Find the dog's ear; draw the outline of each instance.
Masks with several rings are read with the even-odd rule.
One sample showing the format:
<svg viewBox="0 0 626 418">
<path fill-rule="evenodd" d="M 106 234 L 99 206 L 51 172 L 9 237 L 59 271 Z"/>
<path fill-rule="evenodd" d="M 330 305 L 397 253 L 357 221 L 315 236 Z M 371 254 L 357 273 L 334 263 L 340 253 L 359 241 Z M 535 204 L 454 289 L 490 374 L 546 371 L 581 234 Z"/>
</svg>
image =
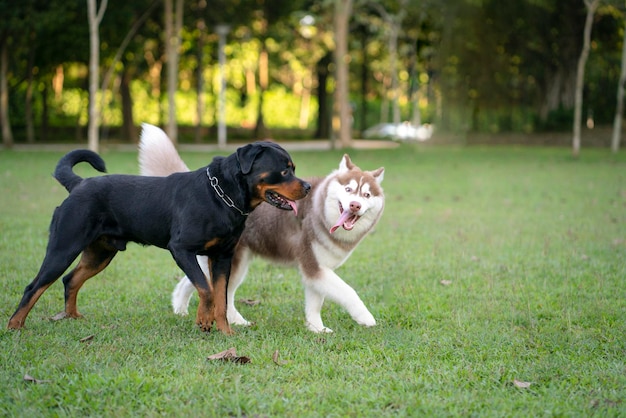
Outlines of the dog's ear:
<svg viewBox="0 0 626 418">
<path fill-rule="evenodd" d="M 378 184 L 381 184 L 384 178 L 384 167 L 381 167 L 373 171 L 370 171 L 370 173 L 375 179 Z"/>
<path fill-rule="evenodd" d="M 261 145 L 255 144 L 248 144 L 247 146 L 241 147 L 237 149 L 236 154 L 237 160 L 241 168 L 242 174 L 248 174 L 251 170 L 255 159 L 262 149 Z"/>
<path fill-rule="evenodd" d="M 339 172 L 346 172 L 356 167 L 352 162 L 348 154 L 344 154 L 344 155 L 339 165 Z"/>
</svg>

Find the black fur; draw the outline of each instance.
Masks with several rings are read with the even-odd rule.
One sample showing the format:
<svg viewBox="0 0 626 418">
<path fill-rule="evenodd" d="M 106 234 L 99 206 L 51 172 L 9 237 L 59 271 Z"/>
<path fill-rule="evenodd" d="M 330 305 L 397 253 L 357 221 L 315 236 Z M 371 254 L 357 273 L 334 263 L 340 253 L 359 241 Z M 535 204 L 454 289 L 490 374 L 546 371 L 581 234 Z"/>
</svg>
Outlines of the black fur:
<svg viewBox="0 0 626 418">
<path fill-rule="evenodd" d="M 216 157 L 208 167 L 212 176 L 219 182 L 219 188 L 232 202 L 237 209 L 229 207 L 211 184 L 206 167 L 190 172 L 173 174 L 167 177 L 149 177 L 126 175 L 108 175 L 83 179 L 71 170 L 79 162 L 87 162 L 98 171 L 105 172 L 105 162 L 96 154 L 87 150 L 77 150 L 69 153 L 59 161 L 53 176 L 71 193 L 55 211 L 50 226 L 50 235 L 45 258 L 35 279 L 27 286 L 17 309 L 9 321 L 8 328 L 22 328 L 28 314 L 42 293 L 65 272 L 78 255 L 82 253 L 80 264 L 63 278 L 65 289 L 65 311 L 62 316 L 81 317 L 76 308 L 76 296 L 83 283 L 106 267 L 117 252 L 125 250 L 128 242 L 157 246 L 169 250 L 177 263 L 198 289 L 200 300 L 196 322 L 205 331 L 210 331 L 214 320 L 218 329 L 225 333 L 231 333 L 225 314 L 226 292 L 234 248 L 243 230 L 246 218 L 241 212 L 250 212 L 271 194 L 276 202 L 276 194 L 290 200 L 302 199 L 308 192 L 311 186 L 295 176 L 295 168 L 288 153 L 275 143 L 259 142 L 239 148 L 237 152 L 227 157 Z M 208 282 L 196 260 L 197 254 L 208 255 L 212 281 Z"/>
</svg>

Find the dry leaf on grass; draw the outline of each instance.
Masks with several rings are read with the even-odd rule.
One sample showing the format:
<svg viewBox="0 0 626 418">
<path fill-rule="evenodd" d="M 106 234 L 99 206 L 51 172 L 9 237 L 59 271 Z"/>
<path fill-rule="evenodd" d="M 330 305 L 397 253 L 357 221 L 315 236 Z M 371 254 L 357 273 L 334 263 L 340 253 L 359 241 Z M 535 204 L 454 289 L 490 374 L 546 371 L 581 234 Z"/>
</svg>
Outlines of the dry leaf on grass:
<svg viewBox="0 0 626 418">
<path fill-rule="evenodd" d="M 94 339 L 95 337 L 95 335 L 90 335 L 88 336 L 83 338 L 78 341 L 82 343 L 88 342 Z"/>
<path fill-rule="evenodd" d="M 440 283 L 441 285 L 448 286 L 452 284 L 452 281 L 448 280 L 441 280 Z"/>
<path fill-rule="evenodd" d="M 236 302 L 250 306 L 254 306 L 260 304 L 260 302 L 259 300 L 249 299 L 240 299 Z"/>
<path fill-rule="evenodd" d="M 525 382 L 514 379 L 514 381 L 513 382 L 516 387 L 521 388 L 529 388 L 531 384 L 530 382 Z"/>
<path fill-rule="evenodd" d="M 53 381 L 49 380 L 42 380 L 36 379 L 33 377 L 27 374 L 25 374 L 23 378 L 24 381 L 39 384 L 50 383 Z"/>
<path fill-rule="evenodd" d="M 275 350 L 275 351 L 272 356 L 272 359 L 274 363 L 280 366 L 285 365 L 289 362 L 286 361 L 284 360 L 279 360 L 279 350 Z"/>
<path fill-rule="evenodd" d="M 58 321 L 66 318 L 67 316 L 66 312 L 62 311 L 50 318 L 51 321 Z"/>
<path fill-rule="evenodd" d="M 232 347 L 227 350 L 208 356 L 206 360 L 217 360 L 228 361 L 241 364 L 246 364 L 251 362 L 251 358 L 244 356 L 237 356 L 235 347 Z"/>
</svg>

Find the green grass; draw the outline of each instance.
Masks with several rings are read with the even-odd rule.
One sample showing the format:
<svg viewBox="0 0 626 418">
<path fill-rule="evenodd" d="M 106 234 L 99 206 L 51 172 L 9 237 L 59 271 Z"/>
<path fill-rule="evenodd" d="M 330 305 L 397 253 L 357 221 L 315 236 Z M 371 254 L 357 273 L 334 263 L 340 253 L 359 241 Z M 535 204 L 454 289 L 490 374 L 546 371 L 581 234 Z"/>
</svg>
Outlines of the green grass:
<svg viewBox="0 0 626 418">
<path fill-rule="evenodd" d="M 379 322 L 373 329 L 360 328 L 335 303 L 325 303 L 323 321 L 336 332 L 329 335 L 312 335 L 303 324 L 303 294 L 298 273 L 257 259 L 237 297 L 261 300 L 258 306 L 238 306 L 246 318 L 257 322 L 252 328 L 237 328 L 236 336 L 200 333 L 191 317 L 181 318 L 170 312 L 169 297 L 179 271 L 166 251 L 134 245 L 118 255 L 110 267 L 84 286 L 78 301 L 85 320 L 48 321 L 63 308 L 62 282 L 55 283 L 32 310 L 23 331 L 0 331 L 0 415 L 7 416 L 370 416 L 626 416 L 626 155 L 610 156 L 606 150 L 584 150 L 580 160 L 572 160 L 567 149 L 481 148 L 434 148 L 404 145 L 398 150 L 350 151 L 353 161 L 367 170 L 385 166 L 386 211 L 374 234 L 367 238 L 338 273 L 355 288 Z M 0 152 L 0 234 L 1 312 L 6 324 L 27 285 L 34 277 L 44 254 L 50 215 L 67 193 L 50 176 L 60 153 Z M 342 152 L 292 152 L 300 175 L 324 175 L 337 166 Z M 104 153 L 110 172 L 137 173 L 135 153 Z M 245 365 L 207 361 L 205 357 L 232 347 L 253 361 Z M 210 155 L 182 154 L 191 168 L 208 163 Z M 276 349 L 287 363 L 279 366 L 271 360 Z M 48 383 L 24 382 L 25 373 Z M 530 382 L 529 388 L 517 388 L 515 381 Z M 92 169 L 80 167 L 81 175 L 93 175 Z"/>
</svg>

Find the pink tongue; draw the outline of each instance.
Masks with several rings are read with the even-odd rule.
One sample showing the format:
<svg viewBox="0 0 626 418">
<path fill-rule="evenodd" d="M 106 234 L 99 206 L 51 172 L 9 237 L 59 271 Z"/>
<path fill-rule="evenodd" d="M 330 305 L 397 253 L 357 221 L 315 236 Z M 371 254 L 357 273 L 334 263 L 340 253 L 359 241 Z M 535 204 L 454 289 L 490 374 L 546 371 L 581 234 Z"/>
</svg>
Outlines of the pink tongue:
<svg viewBox="0 0 626 418">
<path fill-rule="evenodd" d="M 340 218 L 337 221 L 330 229 L 330 233 L 332 234 L 349 219 L 352 215 L 352 213 L 348 210 L 344 210 L 341 214 Z"/>
<path fill-rule="evenodd" d="M 297 206 L 295 202 L 290 200 L 287 200 L 287 201 L 292 208 L 295 216 L 297 216 L 298 211 L 297 210 Z"/>
</svg>

